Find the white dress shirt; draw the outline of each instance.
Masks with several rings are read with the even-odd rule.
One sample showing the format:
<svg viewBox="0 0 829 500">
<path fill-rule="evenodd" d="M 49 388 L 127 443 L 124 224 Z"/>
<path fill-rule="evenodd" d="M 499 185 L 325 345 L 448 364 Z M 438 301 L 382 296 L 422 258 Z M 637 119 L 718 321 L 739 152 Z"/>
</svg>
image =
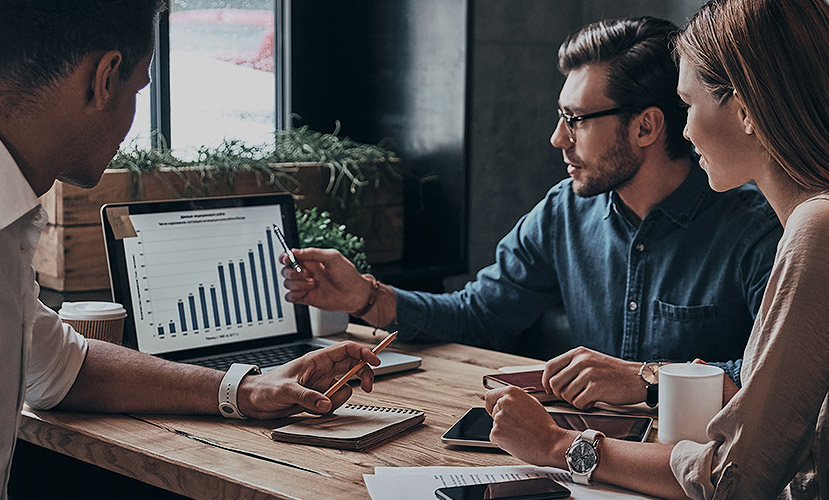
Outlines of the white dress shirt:
<svg viewBox="0 0 829 500">
<path fill-rule="evenodd" d="M 47 214 L 4 144 L 0 143 L 0 499 L 7 499 L 7 484 L 24 400 L 35 408 L 50 408 L 61 402 L 72 386 L 83 363 L 87 350 L 87 341 L 70 327 L 62 323 L 56 313 L 38 301 L 39 288 L 36 282 L 32 261 L 42 229 L 47 225 Z"/>
</svg>

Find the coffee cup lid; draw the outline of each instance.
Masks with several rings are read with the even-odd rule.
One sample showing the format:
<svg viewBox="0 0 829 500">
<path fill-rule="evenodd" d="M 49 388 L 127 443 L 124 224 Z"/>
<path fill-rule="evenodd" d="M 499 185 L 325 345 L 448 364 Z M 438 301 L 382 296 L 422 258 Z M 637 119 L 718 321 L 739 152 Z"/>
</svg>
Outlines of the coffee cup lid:
<svg viewBox="0 0 829 500">
<path fill-rule="evenodd" d="M 125 318 L 127 314 L 125 309 L 120 303 L 108 302 L 87 301 L 85 302 L 63 302 L 58 313 L 61 319 L 68 320 L 108 320 Z"/>
</svg>

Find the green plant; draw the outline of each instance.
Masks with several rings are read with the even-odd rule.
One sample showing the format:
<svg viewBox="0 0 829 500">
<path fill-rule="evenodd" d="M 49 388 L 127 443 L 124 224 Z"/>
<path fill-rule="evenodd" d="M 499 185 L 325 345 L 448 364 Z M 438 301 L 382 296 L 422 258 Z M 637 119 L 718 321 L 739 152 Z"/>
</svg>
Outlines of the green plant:
<svg viewBox="0 0 829 500">
<path fill-rule="evenodd" d="M 314 207 L 301 211 L 297 211 L 297 222 L 301 248 L 315 247 L 320 248 L 332 248 L 337 250 L 353 263 L 360 273 L 368 273 L 370 269 L 364 250 L 364 239 L 346 232 L 346 226 L 332 221 L 329 213 L 325 211 L 319 212 L 318 208 Z"/>
<path fill-rule="evenodd" d="M 127 169 L 140 174 L 166 168 L 174 170 L 185 168 L 198 170 L 198 186 L 187 180 L 183 196 L 211 196 L 217 186 L 233 186 L 237 174 L 243 171 L 253 171 L 262 184 L 267 183 L 282 191 L 297 195 L 300 190 L 299 182 L 292 175 L 296 168 L 305 164 L 321 164 L 329 169 L 329 180 L 324 192 L 331 198 L 332 206 L 354 213 L 359 212 L 362 188 L 372 185 L 377 187 L 384 182 L 400 182 L 407 176 L 411 177 L 395 153 L 388 148 L 388 140 L 376 145 L 363 144 L 347 138 L 338 137 L 339 127 L 338 122 L 333 133 L 327 134 L 310 130 L 307 126 L 275 131 L 273 144 L 249 145 L 239 140 L 225 140 L 215 148 L 205 147 L 199 148 L 196 160 L 188 161 L 180 160 L 168 149 L 143 149 L 135 146 L 119 151 L 108 168 Z M 426 176 L 421 182 L 432 179 Z"/>
</svg>

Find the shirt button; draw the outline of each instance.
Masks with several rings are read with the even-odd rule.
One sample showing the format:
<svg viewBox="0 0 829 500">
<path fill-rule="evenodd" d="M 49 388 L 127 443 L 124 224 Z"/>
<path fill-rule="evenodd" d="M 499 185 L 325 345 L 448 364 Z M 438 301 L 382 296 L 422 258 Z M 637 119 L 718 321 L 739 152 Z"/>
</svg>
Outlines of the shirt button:
<svg viewBox="0 0 829 500">
<path fill-rule="evenodd" d="M 629 301 L 628 307 L 630 311 L 636 311 L 638 307 L 638 305 L 635 301 L 631 301 L 630 303 Z"/>
<path fill-rule="evenodd" d="M 636 251 L 641 253 L 642 252 L 644 251 L 645 247 L 646 246 L 642 243 L 638 243 L 635 247 Z"/>
</svg>

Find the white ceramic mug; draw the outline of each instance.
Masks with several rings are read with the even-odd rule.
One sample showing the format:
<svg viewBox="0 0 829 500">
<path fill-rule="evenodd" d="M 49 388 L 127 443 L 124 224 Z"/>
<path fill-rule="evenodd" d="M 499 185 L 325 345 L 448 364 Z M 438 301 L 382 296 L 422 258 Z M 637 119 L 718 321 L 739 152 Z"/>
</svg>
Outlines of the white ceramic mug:
<svg viewBox="0 0 829 500">
<path fill-rule="evenodd" d="M 659 384 L 658 425 L 658 438 L 661 443 L 674 444 L 685 439 L 703 443 L 709 442 L 706 430 L 709 422 L 722 408 L 723 380 L 724 372 L 721 368 L 705 364 L 675 363 L 661 366 L 658 375 Z"/>
</svg>

